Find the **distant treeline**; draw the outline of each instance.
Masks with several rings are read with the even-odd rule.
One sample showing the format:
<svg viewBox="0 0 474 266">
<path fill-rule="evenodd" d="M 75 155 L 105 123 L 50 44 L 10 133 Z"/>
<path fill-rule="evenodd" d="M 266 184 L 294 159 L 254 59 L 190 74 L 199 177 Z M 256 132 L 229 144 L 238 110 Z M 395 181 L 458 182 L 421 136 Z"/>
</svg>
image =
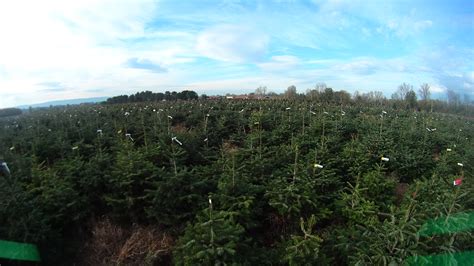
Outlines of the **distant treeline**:
<svg viewBox="0 0 474 266">
<path fill-rule="evenodd" d="M 122 95 L 109 98 L 106 101 L 107 104 L 125 103 L 144 102 L 149 102 L 167 100 L 167 101 L 182 100 L 189 100 L 198 99 L 198 95 L 195 91 L 185 90 L 180 92 L 172 91 L 174 92 L 167 91 L 164 93 L 159 92 L 155 93 L 151 91 L 147 91 L 137 92 L 136 94 L 126 95 Z"/>
<path fill-rule="evenodd" d="M 20 115 L 22 114 L 22 110 L 17 108 L 7 108 L 3 109 L 0 109 L 0 117 L 4 117 Z"/>
<path fill-rule="evenodd" d="M 412 85 L 404 83 L 400 85 L 390 99 L 387 99 L 381 91 L 373 91 L 362 93 L 357 91 L 352 94 L 343 90 L 338 91 L 326 86 L 324 83 L 318 83 L 315 88 L 306 90 L 306 93 L 298 93 L 295 86 L 289 86 L 284 92 L 279 94 L 274 92 L 268 91 L 266 87 L 259 86 L 253 93 L 236 95 L 234 94 L 228 94 L 225 96 L 212 96 L 209 99 L 266 99 L 298 100 L 306 100 L 320 104 L 357 105 L 382 107 L 383 106 L 391 107 L 395 109 L 414 109 L 420 111 L 442 112 L 458 114 L 472 117 L 474 113 L 474 101 L 470 100 L 469 95 L 464 95 L 464 101 L 461 100 L 461 96 L 451 90 L 447 90 L 447 101 L 438 100 L 430 98 L 430 89 L 428 84 L 422 84 L 417 95 Z M 200 98 L 196 92 L 188 90 L 178 92 L 174 92 L 166 91 L 165 93 L 148 91 L 137 92 L 136 94 L 111 97 L 106 100 L 106 104 L 145 102 L 153 102 L 165 100 L 169 101 L 182 100 L 191 100 Z M 208 99 L 204 93 L 201 99 Z"/>
</svg>

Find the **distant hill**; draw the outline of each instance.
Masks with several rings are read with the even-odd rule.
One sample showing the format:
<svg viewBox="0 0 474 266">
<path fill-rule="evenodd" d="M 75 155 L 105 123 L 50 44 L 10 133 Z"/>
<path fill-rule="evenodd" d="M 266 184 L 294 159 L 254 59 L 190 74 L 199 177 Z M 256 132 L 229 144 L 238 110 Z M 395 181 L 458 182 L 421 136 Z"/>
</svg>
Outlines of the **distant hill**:
<svg viewBox="0 0 474 266">
<path fill-rule="evenodd" d="M 20 115 L 22 114 L 22 110 L 18 108 L 2 108 L 4 109 L 0 109 L 0 118 L 3 117 L 15 116 Z"/>
<path fill-rule="evenodd" d="M 73 99 L 63 100 L 51 101 L 47 102 L 28 105 L 25 105 L 19 106 L 16 108 L 26 109 L 30 108 L 28 107 L 37 108 L 53 106 L 70 105 L 74 105 L 86 103 L 95 103 L 105 101 L 110 97 L 96 97 L 94 98 L 87 98 Z"/>
</svg>

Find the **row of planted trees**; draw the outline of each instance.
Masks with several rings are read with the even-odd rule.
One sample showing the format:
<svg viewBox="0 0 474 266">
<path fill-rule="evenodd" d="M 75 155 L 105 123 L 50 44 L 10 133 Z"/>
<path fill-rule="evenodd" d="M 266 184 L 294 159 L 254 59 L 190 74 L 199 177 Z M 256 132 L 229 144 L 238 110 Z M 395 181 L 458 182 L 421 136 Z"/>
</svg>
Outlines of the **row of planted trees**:
<svg viewBox="0 0 474 266">
<path fill-rule="evenodd" d="M 125 240 L 118 259 L 104 257 L 95 263 L 112 264 L 126 261 L 130 264 L 280 264 L 284 265 L 319 264 L 379 264 L 402 263 L 411 256 L 472 250 L 473 234 L 461 232 L 434 237 L 421 237 L 417 232 L 427 220 L 473 210 L 472 166 L 468 162 L 474 160 L 471 137 L 474 133 L 472 122 L 453 116 L 435 113 L 404 111 L 356 105 L 338 106 L 299 100 L 260 101 L 198 101 L 55 108 L 36 111 L 18 118 L 1 121 L 0 148 L 12 171 L 11 177 L 1 179 L 0 208 L 0 237 L 6 239 L 39 244 L 45 264 L 80 261 L 86 264 L 100 247 L 91 248 L 88 243 L 97 243 L 97 227 L 105 220 L 120 229 L 107 231 L 106 235 L 138 228 L 152 228 L 149 243 Z M 139 255 L 132 252 L 130 241 L 146 246 Z M 461 177 L 465 178 L 461 186 L 453 186 L 452 181 Z"/>
</svg>

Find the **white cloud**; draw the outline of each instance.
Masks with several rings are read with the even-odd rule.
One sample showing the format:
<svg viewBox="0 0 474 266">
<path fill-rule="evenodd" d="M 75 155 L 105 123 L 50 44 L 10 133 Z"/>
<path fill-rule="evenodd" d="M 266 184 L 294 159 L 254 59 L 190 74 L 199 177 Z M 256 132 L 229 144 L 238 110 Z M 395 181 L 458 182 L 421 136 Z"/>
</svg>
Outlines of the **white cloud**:
<svg viewBox="0 0 474 266">
<path fill-rule="evenodd" d="M 415 30 L 415 32 L 418 32 L 426 29 L 432 26 L 433 24 L 434 23 L 430 20 L 422 20 L 420 21 L 416 21 L 413 26 Z"/>
<path fill-rule="evenodd" d="M 424 71 L 422 66 L 419 64 L 409 56 L 402 57 L 398 57 L 394 58 L 382 59 L 370 57 L 358 57 L 346 60 L 338 60 L 332 62 L 333 68 L 337 73 L 351 73 L 363 76 L 365 75 L 378 74 L 383 72 L 396 73 L 410 73 Z"/>
<path fill-rule="evenodd" d="M 474 76 L 472 71 L 461 73 L 462 72 L 440 73 L 437 77 L 437 81 L 445 87 L 459 93 L 466 93 L 474 91 Z"/>
<path fill-rule="evenodd" d="M 198 36 L 196 48 L 199 53 L 203 56 L 222 61 L 239 62 L 255 62 L 261 60 L 267 51 L 267 46 L 269 41 L 266 35 L 250 27 L 233 25 L 220 25 L 206 30 Z"/>
<path fill-rule="evenodd" d="M 299 63 L 300 61 L 297 57 L 288 55 L 282 55 L 278 56 L 272 56 L 270 61 L 262 63 L 256 64 L 263 70 L 269 72 L 278 72 L 291 70 L 295 68 Z"/>
<path fill-rule="evenodd" d="M 447 88 L 442 85 L 438 84 L 430 84 L 430 91 L 433 93 L 442 93 L 446 92 Z"/>
<path fill-rule="evenodd" d="M 430 20 L 421 20 L 411 15 L 407 16 L 400 16 L 386 20 L 387 21 L 381 21 L 381 25 L 377 29 L 377 33 L 388 36 L 393 35 L 400 38 L 415 37 L 422 33 L 433 25 L 433 22 Z"/>
<path fill-rule="evenodd" d="M 181 45 L 189 42 L 189 36 L 178 32 L 146 32 L 146 24 L 151 20 L 157 3 L 153 1 L 98 0 L 72 1 L 49 0 L 43 1 L 1 1 L 0 6 L 0 34 L 2 38 L 0 45 L 0 107 L 51 100 L 52 99 L 111 95 L 127 82 L 134 88 L 145 83 L 151 86 L 156 77 L 151 77 L 142 71 L 126 71 L 123 62 L 133 57 L 146 58 L 155 62 L 162 62 L 164 67 L 192 61 L 192 45 Z M 149 37 L 151 42 L 140 46 L 133 46 L 134 42 L 127 42 L 128 39 Z M 169 38 L 170 34 L 175 36 L 174 42 L 159 46 L 152 39 Z M 64 85 L 61 89 L 46 89 L 45 84 L 53 82 Z M 179 42 L 178 36 L 188 41 Z M 110 88 L 101 92 L 98 88 Z M 16 94 L 10 95 L 13 90 Z"/>
<path fill-rule="evenodd" d="M 362 75 L 366 75 L 373 74 L 377 71 L 381 69 L 381 67 L 375 60 L 369 59 L 358 59 L 356 60 L 351 62 L 345 63 L 340 64 L 335 67 L 337 70 L 343 71 L 347 71 Z"/>
<path fill-rule="evenodd" d="M 470 71 L 463 74 L 463 78 L 467 84 L 468 82 L 472 87 L 474 84 L 474 71 Z"/>
<path fill-rule="evenodd" d="M 2 63 L 6 63 L 10 66 L 32 67 L 58 66 L 63 67 L 81 65 L 85 63 L 92 65 L 101 61 L 92 62 L 88 61 L 103 54 L 104 50 L 110 50 L 110 44 L 128 38 L 142 36 L 147 14 L 153 10 L 153 5 L 143 4 L 148 2 L 112 1 L 21 1 L 3 2 L 0 6 L 0 30 L 3 40 L 0 44 Z"/>
<path fill-rule="evenodd" d="M 450 89 L 462 94 L 474 92 L 474 73 L 472 65 L 472 58 L 474 55 L 474 50 L 469 48 L 468 49 L 464 48 L 464 49 L 450 45 L 436 45 L 428 47 L 424 47 L 424 50 L 420 53 L 419 58 L 423 62 L 424 66 L 431 75 L 435 82 L 439 87 L 439 93 Z"/>
</svg>

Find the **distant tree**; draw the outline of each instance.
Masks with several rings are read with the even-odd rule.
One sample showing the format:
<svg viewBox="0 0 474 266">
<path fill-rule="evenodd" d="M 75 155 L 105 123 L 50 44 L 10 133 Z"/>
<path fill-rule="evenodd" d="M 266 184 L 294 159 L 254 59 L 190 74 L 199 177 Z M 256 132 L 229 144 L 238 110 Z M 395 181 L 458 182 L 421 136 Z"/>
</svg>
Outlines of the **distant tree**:
<svg viewBox="0 0 474 266">
<path fill-rule="evenodd" d="M 405 96 L 405 100 L 408 105 L 408 107 L 413 108 L 417 106 L 417 98 L 416 94 L 413 90 L 409 90 L 406 94 Z"/>
<path fill-rule="evenodd" d="M 361 93 L 357 90 L 353 95 L 352 99 L 357 103 L 366 104 L 370 103 L 378 105 L 382 105 L 386 99 L 382 91 L 372 91 L 365 93 Z"/>
<path fill-rule="evenodd" d="M 342 90 L 340 91 L 336 91 L 334 94 L 334 100 L 338 103 L 342 104 L 346 104 L 350 102 L 351 98 L 351 94 L 346 91 Z"/>
<path fill-rule="evenodd" d="M 259 96 L 265 96 L 267 91 L 267 87 L 265 86 L 260 86 L 255 90 L 255 94 Z"/>
<path fill-rule="evenodd" d="M 164 99 L 168 101 L 169 100 L 171 100 L 171 92 L 169 91 L 165 91 L 165 95 Z"/>
<path fill-rule="evenodd" d="M 421 85 L 419 91 L 418 90 L 420 98 L 422 101 L 426 101 L 430 99 L 431 91 L 430 93 L 430 88 L 429 84 L 425 83 Z"/>
<path fill-rule="evenodd" d="M 464 97 L 464 104 L 471 104 L 470 95 L 466 93 L 465 93 L 463 97 Z"/>
<path fill-rule="evenodd" d="M 161 101 L 165 98 L 165 94 L 163 93 L 156 93 L 155 101 Z"/>
<path fill-rule="evenodd" d="M 195 92 L 193 91 L 185 90 L 177 94 L 178 99 L 183 100 L 193 100 L 198 99 L 198 94 Z"/>
<path fill-rule="evenodd" d="M 324 93 L 327 87 L 327 86 L 324 82 L 320 82 L 315 85 L 314 89 L 307 89 L 306 92 L 306 97 L 307 97 L 313 101 L 316 100 L 321 100 L 322 96 Z"/>
<path fill-rule="evenodd" d="M 171 94 L 171 100 L 177 100 L 178 98 L 178 93 L 175 91 L 174 90 Z"/>
<path fill-rule="evenodd" d="M 413 91 L 413 86 L 410 84 L 406 83 L 402 83 L 399 87 L 399 89 L 400 95 L 402 99 L 406 99 L 407 94 L 411 91 Z"/>
<path fill-rule="evenodd" d="M 451 105 L 458 105 L 460 101 L 460 97 L 454 90 L 450 89 L 448 89 L 447 92 L 448 103 Z"/>
<path fill-rule="evenodd" d="M 314 89 L 307 89 L 306 92 L 306 97 L 310 99 L 311 101 L 318 100 L 320 98 L 320 94 L 318 90 Z"/>
<path fill-rule="evenodd" d="M 400 100 L 399 94 L 397 92 L 393 92 L 395 93 L 392 93 L 391 98 L 393 100 Z"/>
<path fill-rule="evenodd" d="M 172 92 L 167 91 L 164 93 L 158 92 L 160 93 L 154 93 L 151 91 L 146 91 L 138 92 L 129 96 L 125 95 L 122 95 L 109 98 L 106 101 L 107 104 L 123 103 L 144 102 L 161 101 L 165 99 L 168 100 L 191 100 L 198 99 L 199 96 L 196 92 L 188 90 L 183 91 L 179 92 L 174 91 Z"/>
<path fill-rule="evenodd" d="M 398 87 L 397 91 L 393 94 L 392 95 L 392 99 L 399 100 L 405 100 L 406 98 L 406 96 L 409 91 L 413 90 L 413 86 L 409 84 L 405 83 L 403 83 Z"/>
<path fill-rule="evenodd" d="M 326 83 L 322 82 L 318 83 L 315 86 L 315 90 L 319 92 L 320 93 L 324 92 L 327 87 Z"/>
<path fill-rule="evenodd" d="M 122 95 L 113 97 L 107 99 L 106 102 L 108 104 L 122 103 L 126 103 L 130 100 L 129 99 L 128 95 Z"/>
<path fill-rule="evenodd" d="M 373 94 L 373 99 L 376 103 L 381 105 L 386 99 L 383 93 L 384 92 L 378 91 L 374 91 Z"/>
<path fill-rule="evenodd" d="M 292 85 L 287 88 L 287 89 L 284 93 L 285 98 L 289 99 L 293 99 L 297 97 L 297 91 L 295 86 L 293 85 Z"/>
<path fill-rule="evenodd" d="M 266 96 L 272 98 L 274 98 L 278 96 L 278 94 L 272 91 L 270 91 L 266 93 Z"/>
<path fill-rule="evenodd" d="M 357 102 L 360 102 L 362 99 L 362 95 L 357 89 L 352 95 L 352 99 Z"/>
<path fill-rule="evenodd" d="M 334 92 L 332 88 L 325 88 L 324 92 L 321 95 L 321 99 L 326 102 L 330 102 L 334 101 Z"/>
</svg>

